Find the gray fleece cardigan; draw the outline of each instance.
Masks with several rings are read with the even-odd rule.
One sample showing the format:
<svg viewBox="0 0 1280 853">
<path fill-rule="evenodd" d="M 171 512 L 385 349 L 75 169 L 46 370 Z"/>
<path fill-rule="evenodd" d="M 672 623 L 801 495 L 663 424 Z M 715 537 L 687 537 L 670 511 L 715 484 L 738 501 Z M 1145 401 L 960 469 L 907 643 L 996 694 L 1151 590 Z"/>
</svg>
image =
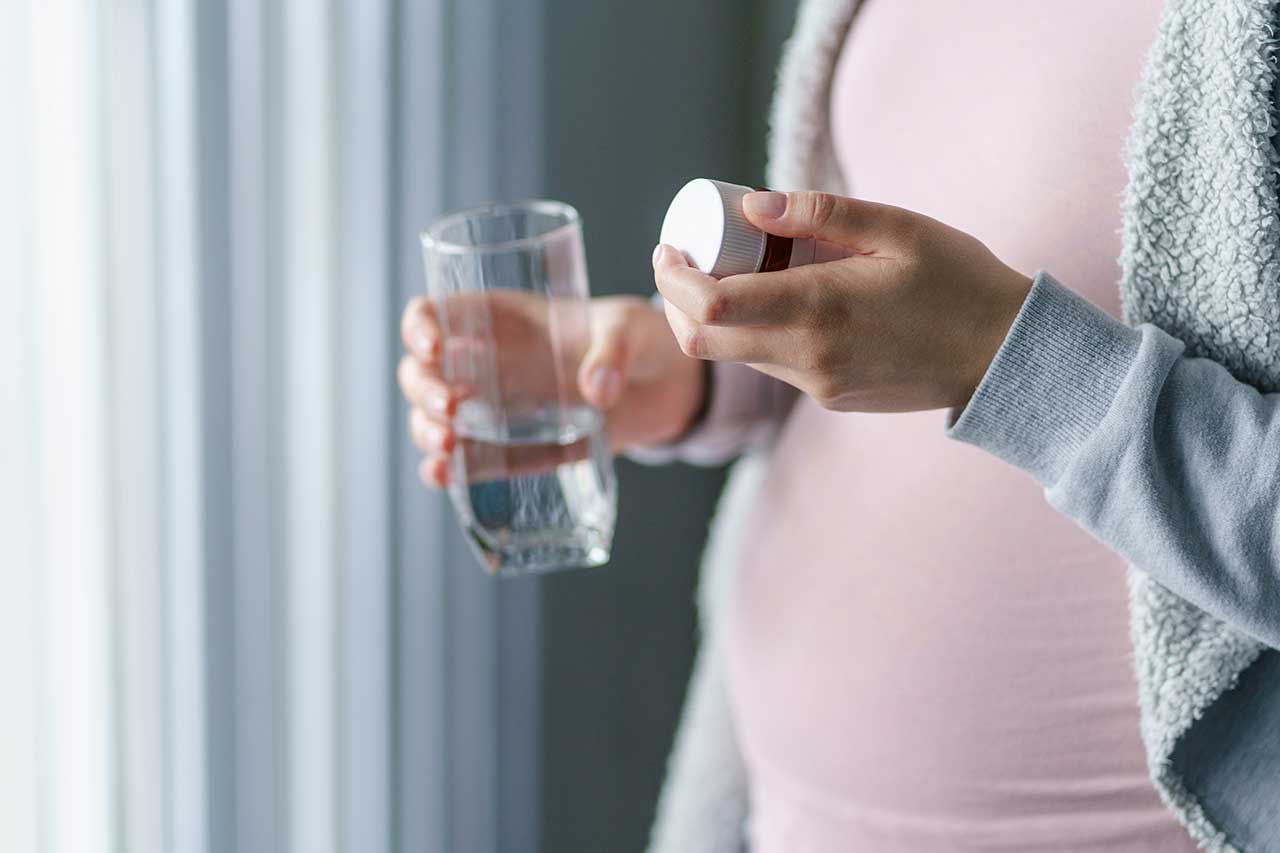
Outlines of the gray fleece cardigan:
<svg viewBox="0 0 1280 853">
<path fill-rule="evenodd" d="M 1125 197 L 1121 292 L 1127 325 L 1116 322 L 1042 272 L 970 404 L 954 418 L 948 432 L 1026 470 L 1043 484 L 1049 502 L 1130 561 L 1131 618 L 1142 732 L 1154 784 L 1163 799 L 1205 850 L 1280 852 L 1280 398 L 1280 280 L 1279 158 L 1274 145 L 1276 65 L 1273 0 L 1169 0 L 1145 69 L 1127 152 L 1130 180 Z M 739 850 L 748 809 L 745 776 L 725 697 L 718 615 L 735 565 L 740 520 L 761 478 L 763 449 L 737 463 L 713 525 L 702 588 L 703 638 L 651 840 L 654 853 Z M 770 186 L 847 191 L 833 157 L 827 107 L 835 62 L 856 10 L 858 0 L 806 0 L 780 69 L 771 140 Z"/>
</svg>

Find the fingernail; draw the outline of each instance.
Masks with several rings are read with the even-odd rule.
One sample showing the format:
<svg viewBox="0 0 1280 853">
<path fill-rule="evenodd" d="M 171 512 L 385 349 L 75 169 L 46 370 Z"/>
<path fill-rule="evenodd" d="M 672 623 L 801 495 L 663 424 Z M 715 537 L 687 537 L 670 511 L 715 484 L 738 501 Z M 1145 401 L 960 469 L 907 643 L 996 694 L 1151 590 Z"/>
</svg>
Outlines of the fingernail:
<svg viewBox="0 0 1280 853">
<path fill-rule="evenodd" d="M 787 203 L 787 197 L 785 193 L 769 191 L 759 191 L 746 194 L 742 201 L 744 211 L 752 216 L 771 219 L 781 217 L 785 211 Z"/>
<path fill-rule="evenodd" d="M 451 453 L 454 445 L 452 430 L 440 424 L 433 422 L 428 422 L 427 428 L 431 435 L 431 440 L 445 453 Z"/>
<path fill-rule="evenodd" d="M 622 389 L 622 376 L 620 372 L 614 369 L 601 366 L 593 369 L 590 375 L 590 383 L 593 394 L 597 401 L 607 405 L 613 402 Z"/>
<path fill-rule="evenodd" d="M 420 477 L 425 484 L 432 487 L 441 488 L 447 486 L 447 475 L 448 471 L 447 464 L 442 460 L 435 458 L 429 457 L 420 464 L 419 471 Z"/>
<path fill-rule="evenodd" d="M 415 353 L 420 359 L 425 360 L 431 356 L 431 344 L 430 339 L 424 332 L 418 331 L 413 337 L 413 345 Z"/>
<path fill-rule="evenodd" d="M 653 259 L 655 267 L 661 265 L 666 265 L 683 266 L 689 263 L 687 256 L 670 245 L 664 244 L 660 244 L 655 250 Z"/>
</svg>

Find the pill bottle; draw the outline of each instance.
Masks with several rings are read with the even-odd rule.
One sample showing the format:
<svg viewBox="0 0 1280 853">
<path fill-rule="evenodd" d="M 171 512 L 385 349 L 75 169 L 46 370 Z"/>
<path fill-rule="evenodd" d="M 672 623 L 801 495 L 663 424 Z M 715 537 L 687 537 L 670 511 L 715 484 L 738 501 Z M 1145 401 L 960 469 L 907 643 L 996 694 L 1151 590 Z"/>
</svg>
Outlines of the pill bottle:
<svg viewBox="0 0 1280 853">
<path fill-rule="evenodd" d="M 772 272 L 845 256 L 849 253 L 839 247 L 809 238 L 787 238 L 765 233 L 749 223 L 742 212 L 742 198 L 755 188 L 706 178 L 697 178 L 684 185 L 671 201 L 661 229 L 660 242 L 681 251 L 692 266 L 716 278 L 751 272 Z"/>
</svg>

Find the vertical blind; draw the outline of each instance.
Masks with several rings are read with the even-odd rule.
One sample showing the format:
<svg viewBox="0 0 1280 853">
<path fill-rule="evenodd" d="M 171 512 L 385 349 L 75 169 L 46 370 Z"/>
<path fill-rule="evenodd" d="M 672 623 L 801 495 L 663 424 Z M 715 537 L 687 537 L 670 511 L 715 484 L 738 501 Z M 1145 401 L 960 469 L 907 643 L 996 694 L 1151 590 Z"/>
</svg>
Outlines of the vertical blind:
<svg viewBox="0 0 1280 853">
<path fill-rule="evenodd" d="M 539 194 L 539 4 L 481 0 L 283 0 L 10 0 L 0 10 L 0 532 L 6 553 L 0 608 L 0 849 L 8 851 L 421 851 L 518 849 L 536 825 L 536 608 L 532 590 L 500 592 L 471 565 L 442 500 L 419 487 L 393 382 L 399 306 L 422 286 L 416 231 L 447 206 Z"/>
</svg>

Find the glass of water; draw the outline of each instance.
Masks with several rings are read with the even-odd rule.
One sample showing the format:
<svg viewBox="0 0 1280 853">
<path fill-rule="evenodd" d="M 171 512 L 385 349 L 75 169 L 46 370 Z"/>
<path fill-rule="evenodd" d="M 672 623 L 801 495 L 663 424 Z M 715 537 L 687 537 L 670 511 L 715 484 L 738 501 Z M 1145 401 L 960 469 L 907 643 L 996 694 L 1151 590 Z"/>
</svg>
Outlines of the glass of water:
<svg viewBox="0 0 1280 853">
<path fill-rule="evenodd" d="M 577 371 L 590 343 L 589 292 L 580 216 L 573 207 L 558 202 L 536 201 L 482 207 L 448 215 L 431 224 L 422 235 L 428 293 L 443 334 L 442 369 L 444 378 L 461 396 L 454 422 L 458 443 L 451 457 L 448 494 L 479 562 L 492 574 L 509 575 L 602 564 L 608 560 L 616 513 L 616 483 L 602 413 L 585 402 L 578 389 Z"/>
</svg>

